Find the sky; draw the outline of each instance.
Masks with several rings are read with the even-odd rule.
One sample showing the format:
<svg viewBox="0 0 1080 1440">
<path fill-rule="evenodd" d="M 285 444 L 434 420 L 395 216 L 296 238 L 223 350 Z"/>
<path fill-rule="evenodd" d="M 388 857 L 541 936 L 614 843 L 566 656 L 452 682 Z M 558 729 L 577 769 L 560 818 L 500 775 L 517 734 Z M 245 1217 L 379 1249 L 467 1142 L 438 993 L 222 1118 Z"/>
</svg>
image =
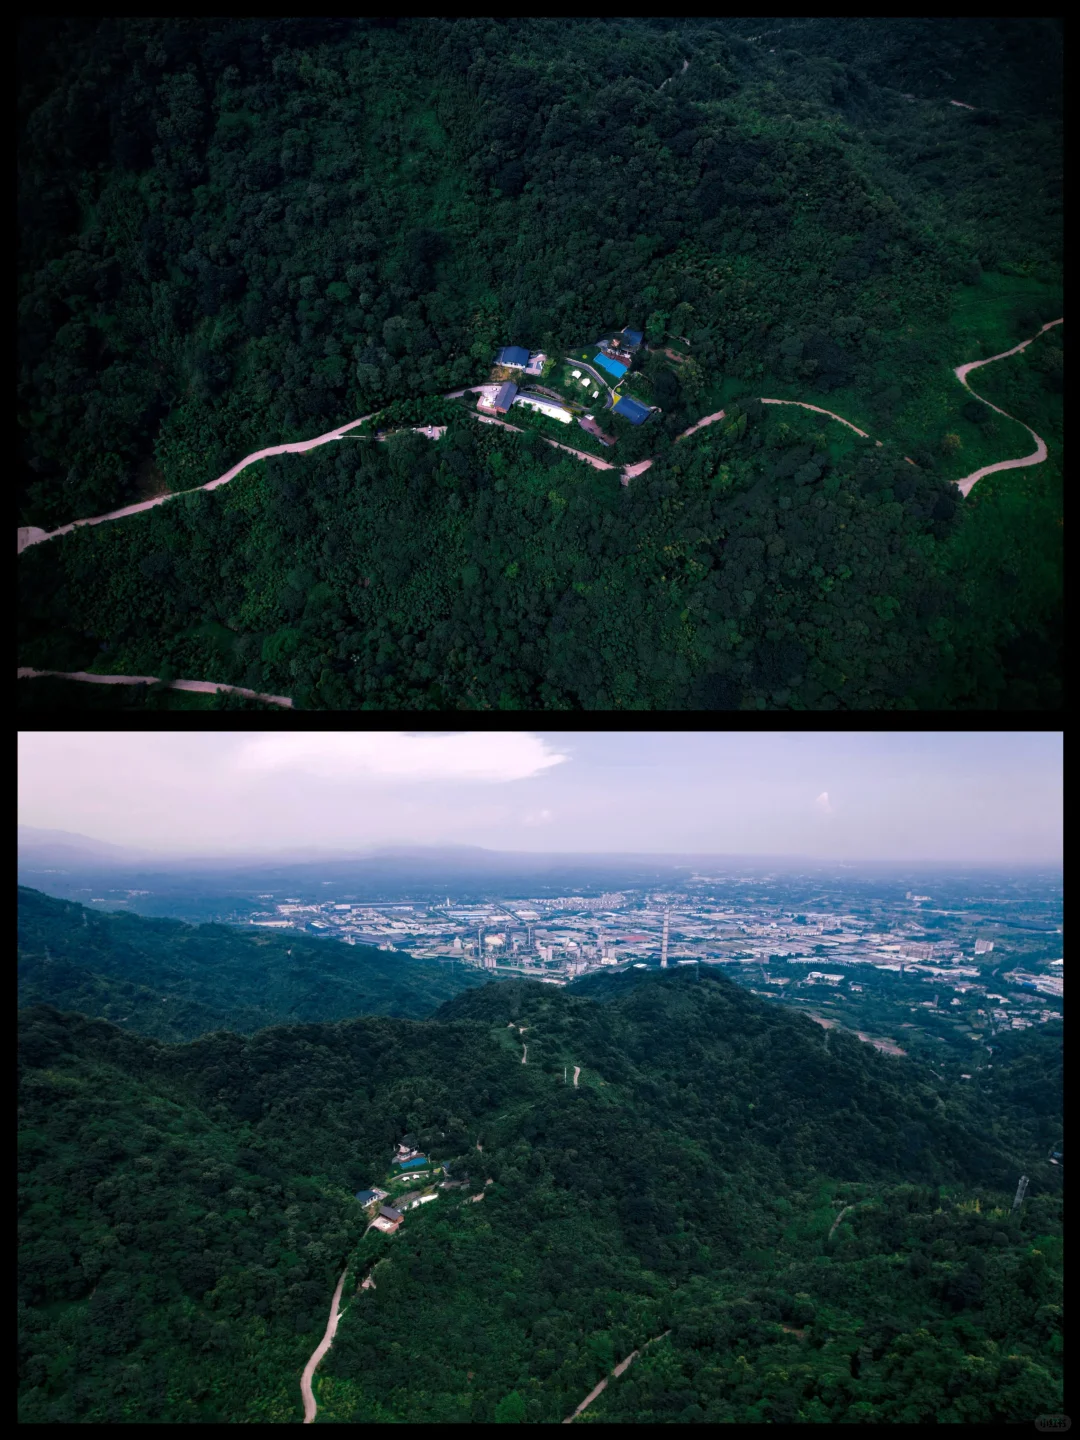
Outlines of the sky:
<svg viewBox="0 0 1080 1440">
<path fill-rule="evenodd" d="M 19 823 L 173 855 L 254 855 L 314 849 L 337 852 L 391 845 L 468 845 L 510 851 L 782 856 L 871 861 L 1061 862 L 1062 746 L 1060 733 L 814 733 L 376 732 L 350 734 L 27 732 L 19 736 Z"/>
</svg>

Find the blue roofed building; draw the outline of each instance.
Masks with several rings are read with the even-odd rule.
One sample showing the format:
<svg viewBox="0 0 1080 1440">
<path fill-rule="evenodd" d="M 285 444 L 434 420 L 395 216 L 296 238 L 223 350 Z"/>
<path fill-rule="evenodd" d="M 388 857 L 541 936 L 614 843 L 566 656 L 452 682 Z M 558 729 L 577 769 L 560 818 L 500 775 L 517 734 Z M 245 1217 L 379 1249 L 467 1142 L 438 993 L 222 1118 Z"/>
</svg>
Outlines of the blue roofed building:
<svg viewBox="0 0 1080 1440">
<path fill-rule="evenodd" d="M 379 1197 L 374 1190 L 363 1190 L 355 1193 L 355 1197 L 362 1206 L 366 1206 L 371 1203 Z"/>
<path fill-rule="evenodd" d="M 529 358 L 528 352 L 524 347 L 511 346 L 501 349 L 496 358 L 496 364 L 523 369 L 527 366 Z"/>
<path fill-rule="evenodd" d="M 632 350 L 637 349 L 641 345 L 643 337 L 643 332 L 639 332 L 628 329 L 624 329 L 621 333 L 625 345 Z"/>
<path fill-rule="evenodd" d="M 620 362 L 612 359 L 601 352 L 596 355 L 595 363 L 614 376 L 620 380 L 626 372 L 628 367 Z"/>
<path fill-rule="evenodd" d="M 613 412 L 621 415 L 635 425 L 643 423 L 651 413 L 650 409 L 631 397 L 625 395 L 613 405 Z"/>
</svg>

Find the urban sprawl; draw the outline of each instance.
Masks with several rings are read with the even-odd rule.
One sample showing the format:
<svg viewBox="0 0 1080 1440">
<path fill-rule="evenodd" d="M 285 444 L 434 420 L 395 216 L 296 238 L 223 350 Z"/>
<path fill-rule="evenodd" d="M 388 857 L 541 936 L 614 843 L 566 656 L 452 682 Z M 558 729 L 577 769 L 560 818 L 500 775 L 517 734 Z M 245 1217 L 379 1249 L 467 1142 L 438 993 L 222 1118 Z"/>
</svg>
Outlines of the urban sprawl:
<svg viewBox="0 0 1080 1440">
<path fill-rule="evenodd" d="M 1009 922 L 976 921 L 969 912 L 935 910 L 932 897 L 909 892 L 902 906 L 881 904 L 873 917 L 837 911 L 791 911 L 772 904 L 719 904 L 679 894 L 628 895 L 620 892 L 596 896 L 528 897 L 478 903 L 427 903 L 312 902 L 296 897 L 260 896 L 274 903 L 251 919 L 251 924 L 476 966 L 500 975 L 520 975 L 559 985 L 591 971 L 695 964 L 732 967 L 733 976 L 756 993 L 812 1006 L 813 994 L 829 994 L 834 1013 L 837 998 L 855 997 L 890 978 L 919 986 L 921 998 L 911 998 L 911 1009 L 950 1011 L 976 1035 L 1030 1026 L 1061 1015 L 1063 959 L 1044 957 L 1025 966 L 1025 952 L 1038 953 L 1024 937 L 999 938 Z M 1054 927 L 1039 936 L 1060 946 L 1060 934 Z"/>
</svg>

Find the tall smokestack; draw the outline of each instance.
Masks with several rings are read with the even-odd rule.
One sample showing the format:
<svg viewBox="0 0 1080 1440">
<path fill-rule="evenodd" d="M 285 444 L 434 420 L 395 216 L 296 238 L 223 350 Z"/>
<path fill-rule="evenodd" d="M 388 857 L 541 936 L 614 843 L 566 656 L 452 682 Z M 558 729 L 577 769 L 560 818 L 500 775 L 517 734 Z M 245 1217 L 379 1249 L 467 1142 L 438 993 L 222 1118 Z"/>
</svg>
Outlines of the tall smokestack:
<svg viewBox="0 0 1080 1440">
<path fill-rule="evenodd" d="M 669 933 L 669 924 L 670 910 L 666 908 L 664 912 L 664 918 L 662 940 L 661 963 L 661 968 L 667 968 L 667 964 Z"/>
</svg>

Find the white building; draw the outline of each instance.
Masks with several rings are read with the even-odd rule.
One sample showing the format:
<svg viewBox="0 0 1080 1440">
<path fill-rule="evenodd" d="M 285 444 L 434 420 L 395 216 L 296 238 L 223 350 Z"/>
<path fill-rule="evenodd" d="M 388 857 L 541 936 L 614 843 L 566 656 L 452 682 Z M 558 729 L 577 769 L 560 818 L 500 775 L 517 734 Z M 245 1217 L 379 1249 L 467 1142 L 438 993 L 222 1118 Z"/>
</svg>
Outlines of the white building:
<svg viewBox="0 0 1080 1440">
<path fill-rule="evenodd" d="M 974 952 L 976 955 L 993 952 L 994 944 L 993 940 L 976 939 Z"/>
<path fill-rule="evenodd" d="M 565 424 L 569 424 L 573 418 L 571 412 L 552 401 L 530 395 L 519 395 L 513 401 L 513 405 L 523 405 L 544 414 Z"/>
</svg>

